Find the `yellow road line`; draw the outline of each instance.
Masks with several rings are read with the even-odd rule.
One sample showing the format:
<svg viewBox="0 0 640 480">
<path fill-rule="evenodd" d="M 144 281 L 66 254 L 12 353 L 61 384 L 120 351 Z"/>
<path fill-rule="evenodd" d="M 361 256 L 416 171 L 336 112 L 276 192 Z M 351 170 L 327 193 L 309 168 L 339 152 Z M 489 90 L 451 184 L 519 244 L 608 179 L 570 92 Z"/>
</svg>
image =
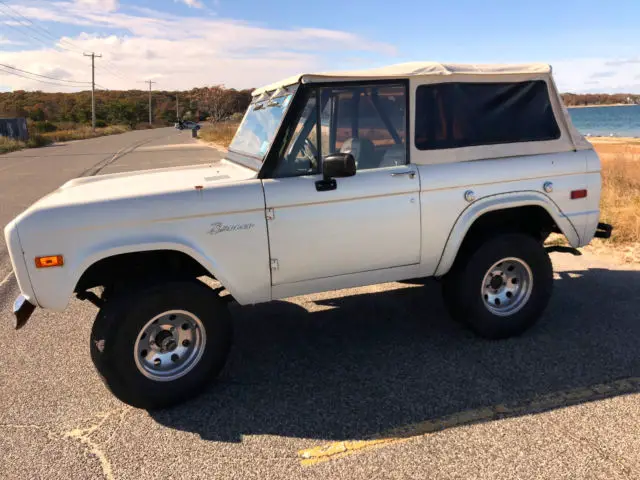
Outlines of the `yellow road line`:
<svg viewBox="0 0 640 480">
<path fill-rule="evenodd" d="M 640 391 L 640 378 L 628 378 L 602 384 L 539 396 L 531 400 L 509 404 L 502 404 L 465 411 L 393 429 L 363 440 L 344 441 L 336 442 L 301 450 L 297 453 L 303 466 L 309 466 L 361 452 L 411 440 L 424 435 L 450 428 L 545 411 L 577 404 Z"/>
</svg>

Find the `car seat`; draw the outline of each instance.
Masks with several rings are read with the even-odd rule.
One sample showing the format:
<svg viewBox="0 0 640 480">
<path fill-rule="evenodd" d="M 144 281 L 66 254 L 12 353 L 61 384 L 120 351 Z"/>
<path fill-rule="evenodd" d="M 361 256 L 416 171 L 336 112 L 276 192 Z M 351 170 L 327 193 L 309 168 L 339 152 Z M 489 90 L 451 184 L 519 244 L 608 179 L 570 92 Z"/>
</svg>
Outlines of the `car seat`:
<svg viewBox="0 0 640 480">
<path fill-rule="evenodd" d="M 406 146 L 403 144 L 396 144 L 391 146 L 386 150 L 380 163 L 379 167 L 388 167 L 406 164 Z"/>
<path fill-rule="evenodd" d="M 376 161 L 374 144 L 371 140 L 364 138 L 357 138 L 353 137 L 346 140 L 340 148 L 340 153 L 351 153 L 355 160 L 356 166 L 358 170 L 365 169 L 376 168 L 379 166 Z"/>
</svg>

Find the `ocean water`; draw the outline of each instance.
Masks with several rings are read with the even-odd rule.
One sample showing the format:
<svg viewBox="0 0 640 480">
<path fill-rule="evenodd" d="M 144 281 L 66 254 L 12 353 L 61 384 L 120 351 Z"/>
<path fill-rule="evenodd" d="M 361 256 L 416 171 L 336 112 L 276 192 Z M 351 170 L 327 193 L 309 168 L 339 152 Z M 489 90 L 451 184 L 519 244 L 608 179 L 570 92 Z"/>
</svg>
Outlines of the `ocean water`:
<svg viewBox="0 0 640 480">
<path fill-rule="evenodd" d="M 632 106 L 593 107 L 575 108 L 568 108 L 574 124 L 583 135 L 599 136 L 640 137 L 640 105 Z"/>
</svg>

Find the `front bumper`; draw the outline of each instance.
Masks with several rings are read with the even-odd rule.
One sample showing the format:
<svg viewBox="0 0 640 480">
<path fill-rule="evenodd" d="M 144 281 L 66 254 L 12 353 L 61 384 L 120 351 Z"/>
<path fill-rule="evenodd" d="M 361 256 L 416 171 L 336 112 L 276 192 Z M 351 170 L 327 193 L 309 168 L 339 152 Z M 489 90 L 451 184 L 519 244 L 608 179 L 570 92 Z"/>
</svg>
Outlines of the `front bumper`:
<svg viewBox="0 0 640 480">
<path fill-rule="evenodd" d="M 34 311 L 36 307 L 28 301 L 25 296 L 21 294 L 17 298 L 14 303 L 13 310 L 14 318 L 13 325 L 16 330 L 22 328 L 26 323 Z"/>
</svg>

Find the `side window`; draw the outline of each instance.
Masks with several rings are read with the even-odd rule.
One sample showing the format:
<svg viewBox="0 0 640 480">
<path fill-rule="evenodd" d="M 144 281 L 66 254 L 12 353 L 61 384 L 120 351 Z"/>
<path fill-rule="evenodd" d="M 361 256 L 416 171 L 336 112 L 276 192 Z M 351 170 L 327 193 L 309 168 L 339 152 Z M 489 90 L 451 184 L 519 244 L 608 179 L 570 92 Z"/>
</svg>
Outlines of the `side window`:
<svg viewBox="0 0 640 480">
<path fill-rule="evenodd" d="M 402 85 L 381 85 L 369 86 L 358 86 L 309 88 L 306 93 L 306 100 L 297 121 L 285 141 L 286 145 L 275 172 L 276 177 L 307 175 L 319 172 L 319 159 L 333 153 L 343 152 L 352 154 L 355 158 L 357 170 L 403 165 L 407 163 L 406 132 L 407 111 L 406 104 L 406 87 Z M 320 126 L 317 125 L 317 109 L 320 109 Z"/>
<path fill-rule="evenodd" d="M 551 105 L 547 86 L 544 81 L 529 81 L 513 83 L 447 83 L 418 86 L 416 95 L 415 144 L 419 150 L 433 150 L 483 145 L 552 140 L 560 137 L 560 132 Z"/>
<path fill-rule="evenodd" d="M 312 89 L 307 95 L 306 101 L 298 120 L 292 133 L 289 135 L 290 139 L 282 157 L 281 157 L 275 172 L 275 177 L 283 177 L 305 175 L 313 174 L 318 172 L 318 161 L 320 153 L 317 143 L 317 114 L 316 93 Z"/>
<path fill-rule="evenodd" d="M 322 155 L 339 152 L 348 152 L 354 155 L 358 170 L 403 165 L 407 163 L 406 150 L 406 88 L 402 85 L 389 85 L 387 86 L 365 86 L 329 87 L 321 89 L 321 98 L 322 108 L 321 119 Z"/>
</svg>

